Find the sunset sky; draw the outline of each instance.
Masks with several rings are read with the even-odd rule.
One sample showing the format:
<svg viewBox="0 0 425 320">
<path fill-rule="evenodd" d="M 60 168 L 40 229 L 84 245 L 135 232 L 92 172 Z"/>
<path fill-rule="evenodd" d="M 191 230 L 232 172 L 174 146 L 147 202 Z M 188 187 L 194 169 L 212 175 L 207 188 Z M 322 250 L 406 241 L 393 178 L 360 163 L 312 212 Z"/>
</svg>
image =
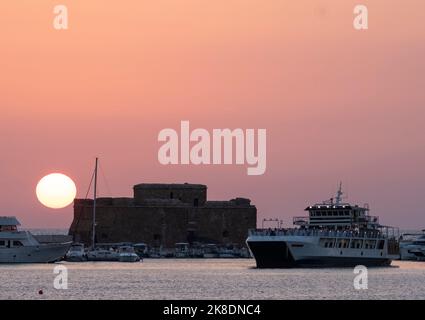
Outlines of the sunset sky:
<svg viewBox="0 0 425 320">
<path fill-rule="evenodd" d="M 379 215 L 381 223 L 411 229 L 425 228 L 425 63 L 425 1 L 421 0 L 266 0 L 125 0 L 115 1 L 93 0 L 21 0 L 0 2 L 0 173 L 1 215 L 16 215 L 24 227 L 38 228 L 51 227 L 68 228 L 73 218 L 73 205 L 57 210 L 46 208 L 37 200 L 35 189 L 38 181 L 48 173 L 61 172 L 72 178 L 77 186 L 77 197 L 84 197 L 88 187 L 96 156 L 100 157 L 102 169 L 99 178 L 100 196 L 132 196 L 132 185 L 144 182 L 189 182 L 207 184 L 210 200 L 225 200 L 239 196 L 250 198 L 258 210 L 258 225 L 265 218 L 280 217 L 289 227 L 293 216 L 304 214 L 303 209 L 308 205 L 334 196 L 338 182 L 342 181 L 349 201 L 360 204 L 369 203 L 372 215 Z M 244 165 L 205 166 L 161 165 L 158 161 L 158 133 L 165 128 L 179 129 L 181 120 L 189 120 L 192 128 L 244 128 L 267 129 L 267 172 L 260 176 L 248 176 Z M 361 31 L 353 29 L 353 7 L 360 2 L 369 8 L 369 29 Z M 69 12 L 69 30 L 53 29 L 53 7 L 58 4 L 67 5 Z"/>
</svg>

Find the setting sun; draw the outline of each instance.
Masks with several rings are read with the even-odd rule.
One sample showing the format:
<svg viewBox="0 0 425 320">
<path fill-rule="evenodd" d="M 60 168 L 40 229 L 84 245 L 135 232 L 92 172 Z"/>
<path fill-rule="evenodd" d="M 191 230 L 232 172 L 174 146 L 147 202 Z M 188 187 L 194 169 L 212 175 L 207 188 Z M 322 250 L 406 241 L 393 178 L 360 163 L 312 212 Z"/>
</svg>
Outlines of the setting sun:
<svg viewBox="0 0 425 320">
<path fill-rule="evenodd" d="M 74 182 L 67 176 L 63 174 L 57 173 L 52 173 L 42 178 L 38 183 L 36 189 L 36 194 L 38 199 L 41 203 L 47 207 L 56 209 L 63 208 L 67 206 L 72 203 L 76 195 L 76 187 Z"/>
</svg>

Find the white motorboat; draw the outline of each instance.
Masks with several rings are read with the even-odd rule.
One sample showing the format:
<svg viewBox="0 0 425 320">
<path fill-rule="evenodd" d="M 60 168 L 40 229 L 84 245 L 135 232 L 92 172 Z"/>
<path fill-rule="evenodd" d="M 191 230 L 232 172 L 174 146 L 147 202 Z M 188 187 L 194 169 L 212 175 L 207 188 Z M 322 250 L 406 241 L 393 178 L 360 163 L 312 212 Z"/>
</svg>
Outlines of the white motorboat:
<svg viewBox="0 0 425 320">
<path fill-rule="evenodd" d="M 78 262 L 87 261 L 87 256 L 84 249 L 84 244 L 80 243 L 75 243 L 71 245 L 71 247 L 67 253 L 65 257 L 65 260 L 71 262 Z"/>
<path fill-rule="evenodd" d="M 134 248 L 131 246 L 122 246 L 118 248 L 118 260 L 121 262 L 138 262 L 141 260 L 139 256 L 135 253 Z"/>
<path fill-rule="evenodd" d="M 408 260 L 425 261 L 425 234 L 424 233 L 420 234 L 403 234 L 400 238 L 400 260 Z"/>
<path fill-rule="evenodd" d="M 20 224 L 16 217 L 0 217 L 0 263 L 45 263 L 59 261 L 64 257 L 71 245 L 71 242 L 43 244 L 39 243 L 29 231 L 19 231 L 18 227 Z"/>
<path fill-rule="evenodd" d="M 90 261 L 118 261 L 119 259 L 119 255 L 117 251 L 110 249 L 110 250 L 98 248 L 97 248 L 93 250 L 89 250 L 87 253 L 87 260 Z"/>
</svg>

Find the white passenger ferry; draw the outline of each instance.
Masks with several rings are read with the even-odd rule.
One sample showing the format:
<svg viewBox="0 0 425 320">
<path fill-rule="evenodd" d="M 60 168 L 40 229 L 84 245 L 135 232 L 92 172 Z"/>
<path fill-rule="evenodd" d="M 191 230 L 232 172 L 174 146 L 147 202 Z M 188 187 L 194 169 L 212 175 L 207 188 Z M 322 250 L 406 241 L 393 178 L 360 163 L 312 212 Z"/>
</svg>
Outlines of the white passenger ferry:
<svg viewBox="0 0 425 320">
<path fill-rule="evenodd" d="M 293 222 L 296 227 L 288 229 L 283 228 L 250 230 L 246 243 L 255 259 L 258 268 L 314 267 L 352 267 L 357 265 L 374 266 L 383 266 L 390 265 L 391 261 L 399 258 L 398 233 L 397 229 L 380 225 L 378 217 L 370 216 L 367 204 L 362 207 L 341 202 L 342 191 L 340 186 L 335 200 L 331 199 L 308 207 L 304 210 L 309 212 L 309 217 L 295 217 Z"/>
</svg>

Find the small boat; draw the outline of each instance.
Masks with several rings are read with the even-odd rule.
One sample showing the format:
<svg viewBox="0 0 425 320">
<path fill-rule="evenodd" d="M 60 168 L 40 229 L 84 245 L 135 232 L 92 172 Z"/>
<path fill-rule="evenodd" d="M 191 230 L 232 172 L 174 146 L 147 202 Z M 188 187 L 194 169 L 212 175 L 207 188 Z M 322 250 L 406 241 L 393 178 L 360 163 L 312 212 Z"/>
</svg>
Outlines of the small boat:
<svg viewBox="0 0 425 320">
<path fill-rule="evenodd" d="M 96 158 L 95 163 L 95 167 L 93 175 L 94 183 L 94 199 L 93 203 L 92 222 L 92 243 L 90 249 L 87 253 L 87 261 L 118 261 L 119 259 L 118 253 L 112 249 L 104 249 L 99 247 L 96 243 L 96 216 L 97 186 L 98 164 L 98 158 Z"/>
<path fill-rule="evenodd" d="M 133 245 L 133 247 L 136 253 L 140 258 L 144 258 L 149 256 L 149 248 L 147 244 L 145 243 L 137 243 Z"/>
<path fill-rule="evenodd" d="M 110 249 L 110 250 L 98 248 L 97 248 L 93 250 L 89 250 L 87 253 L 87 260 L 90 261 L 119 261 L 119 253 L 114 250 Z"/>
<path fill-rule="evenodd" d="M 29 231 L 19 231 L 18 227 L 20 224 L 16 217 L 0 217 L 0 263 L 44 263 L 60 261 L 65 255 L 69 249 L 72 242 L 41 244 Z"/>
<path fill-rule="evenodd" d="M 207 244 L 204 248 L 203 258 L 215 258 L 219 257 L 218 249 L 216 244 Z"/>
<path fill-rule="evenodd" d="M 87 261 L 87 256 L 84 249 L 84 244 L 80 243 L 75 243 L 71 245 L 71 247 L 67 253 L 65 257 L 65 260 L 71 262 L 78 262 Z"/>
<path fill-rule="evenodd" d="M 242 247 L 239 251 L 239 257 L 242 258 L 252 258 L 250 253 L 248 249 L 246 247 Z"/>
<path fill-rule="evenodd" d="M 236 256 L 236 252 L 233 246 L 226 246 L 228 247 L 223 247 L 218 250 L 218 257 L 221 258 L 235 258 Z"/>
<path fill-rule="evenodd" d="M 194 243 L 189 250 L 189 256 L 192 258 L 203 258 L 203 248 L 201 244 L 199 243 Z"/>
<path fill-rule="evenodd" d="M 131 246 L 122 246 L 118 248 L 118 260 L 121 262 L 138 262 L 141 260 L 139 256 L 135 253 L 134 248 Z"/>
<path fill-rule="evenodd" d="M 178 258 L 188 258 L 189 256 L 189 243 L 176 243 L 175 246 L 175 257 Z"/>
<path fill-rule="evenodd" d="M 425 261 L 425 233 L 420 234 L 403 234 L 400 238 L 400 260 L 408 260 Z"/>
<path fill-rule="evenodd" d="M 149 250 L 148 257 L 151 258 L 161 258 L 163 257 L 161 248 L 157 248 L 153 247 L 155 248 L 150 248 Z"/>
</svg>

